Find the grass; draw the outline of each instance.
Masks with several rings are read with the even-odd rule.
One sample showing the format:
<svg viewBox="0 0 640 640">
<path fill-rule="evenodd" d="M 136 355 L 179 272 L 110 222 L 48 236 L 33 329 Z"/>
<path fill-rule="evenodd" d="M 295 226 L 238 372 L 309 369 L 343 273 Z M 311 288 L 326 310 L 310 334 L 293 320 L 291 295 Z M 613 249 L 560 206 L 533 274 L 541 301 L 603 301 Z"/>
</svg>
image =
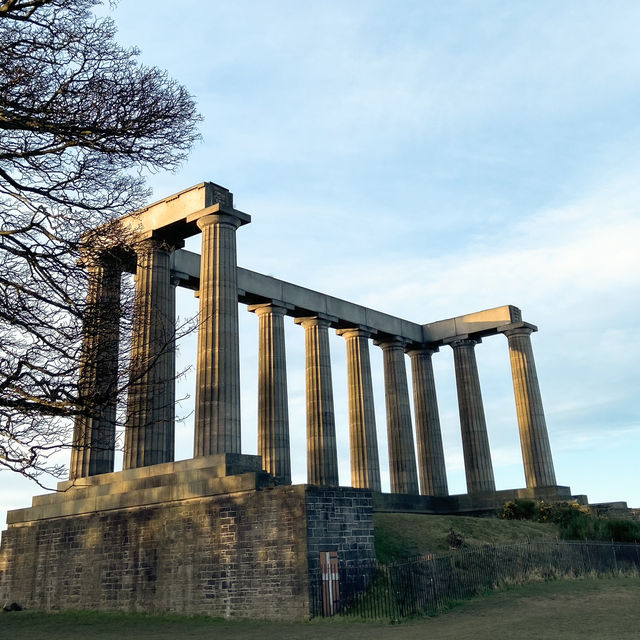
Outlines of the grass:
<svg viewBox="0 0 640 640">
<path fill-rule="evenodd" d="M 228 622 L 215 619 L 174 616 L 152 616 L 141 614 L 113 614 L 89 612 L 68 612 L 48 614 L 30 611 L 0 614 L 0 637 L 15 640 L 85 640 L 89 637 L 101 640 L 120 640 L 127 635 L 139 640 L 212 639 L 221 640 L 263 640 L 264 636 L 287 640 L 298 639 L 325 640 L 329 637 L 338 637 L 342 640 L 370 639 L 374 637 L 378 640 L 450 639 L 499 640 L 503 639 L 534 640 L 558 639 L 571 640 L 594 638 L 601 640 L 629 640 L 639 638 L 640 620 L 640 578 L 615 577 L 609 578 L 558 581 L 532 584 L 476 598 L 459 604 L 447 612 L 434 618 L 419 619 L 400 625 L 360 623 L 321 619 L 306 623 L 277 623 L 248 621 Z"/>
<path fill-rule="evenodd" d="M 558 526 L 551 523 L 540 523 L 523 520 L 503 520 L 496 518 L 483 518 L 460 516 L 438 516 L 418 514 L 376 513 L 374 517 L 376 554 L 380 562 L 402 561 L 408 558 L 431 553 L 440 553 L 449 549 L 447 535 L 452 528 L 462 536 L 465 545 L 474 546 L 489 544 L 506 544 L 528 540 L 555 539 L 558 535 Z"/>
</svg>

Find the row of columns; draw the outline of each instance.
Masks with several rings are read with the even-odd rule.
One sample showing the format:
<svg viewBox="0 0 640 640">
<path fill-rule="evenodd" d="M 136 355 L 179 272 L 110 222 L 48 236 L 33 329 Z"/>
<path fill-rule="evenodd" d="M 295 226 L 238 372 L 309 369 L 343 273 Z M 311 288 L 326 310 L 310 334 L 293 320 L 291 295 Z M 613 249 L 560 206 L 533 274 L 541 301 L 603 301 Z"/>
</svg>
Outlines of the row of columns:
<svg viewBox="0 0 640 640">
<path fill-rule="evenodd" d="M 236 232 L 243 220 L 229 213 L 215 213 L 196 220 L 202 234 L 194 456 L 241 452 Z M 166 462 L 173 459 L 175 351 L 175 283 L 170 282 L 170 245 L 150 237 L 137 247 L 136 295 L 125 438 L 124 469 Z M 448 495 L 447 482 L 431 356 L 438 348 L 410 346 L 418 458 L 416 462 L 405 360 L 406 341 L 395 336 L 375 340 L 383 353 L 391 492 L 407 494 Z M 95 411 L 77 419 L 70 477 L 78 477 L 113 471 L 115 405 L 108 392 L 117 382 L 117 326 L 111 315 L 98 312 L 85 333 L 79 392 L 101 394 L 108 400 L 95 402 Z M 291 480 L 284 328 L 285 303 L 276 301 L 249 307 L 259 318 L 259 450 L 265 470 L 287 484 Z M 308 483 L 329 486 L 338 484 L 336 436 L 328 332 L 333 319 L 322 316 L 295 318 L 305 331 Z M 531 325 L 521 324 L 504 328 L 508 340 L 527 487 L 556 485 L 530 339 Z M 347 345 L 352 486 L 381 490 L 368 341 L 373 332 L 362 326 L 339 330 Z M 467 486 L 470 493 L 496 490 L 474 348 L 479 338 L 458 337 L 449 344 L 453 348 Z M 97 310 L 119 302 L 119 279 L 107 262 L 94 265 L 90 274 L 89 300 Z"/>
</svg>

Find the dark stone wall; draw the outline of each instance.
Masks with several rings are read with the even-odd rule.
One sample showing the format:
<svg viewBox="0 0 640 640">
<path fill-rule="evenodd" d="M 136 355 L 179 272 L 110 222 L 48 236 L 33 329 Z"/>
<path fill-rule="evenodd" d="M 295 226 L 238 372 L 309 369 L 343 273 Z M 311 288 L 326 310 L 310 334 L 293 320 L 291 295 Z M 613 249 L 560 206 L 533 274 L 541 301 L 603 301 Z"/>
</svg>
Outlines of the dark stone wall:
<svg viewBox="0 0 640 640">
<path fill-rule="evenodd" d="M 302 485 L 267 488 L 252 491 L 12 524 L 3 534 L 0 550 L 0 603 L 14 602 L 31 609 L 81 609 L 162 612 L 271 619 L 304 619 L 318 611 L 311 600 L 316 592 L 311 587 L 319 578 L 319 551 L 337 550 L 343 566 L 355 566 L 374 555 L 371 493 L 353 489 L 319 489 Z"/>
<path fill-rule="evenodd" d="M 322 589 L 320 569 L 320 552 L 325 551 L 337 551 L 338 557 L 342 600 L 347 601 L 357 592 L 366 588 L 369 582 L 372 567 L 375 562 L 375 551 L 373 521 L 373 500 L 370 490 L 347 488 L 324 488 L 309 486 L 307 490 L 307 539 L 311 616 L 320 615 L 322 610 Z"/>
</svg>

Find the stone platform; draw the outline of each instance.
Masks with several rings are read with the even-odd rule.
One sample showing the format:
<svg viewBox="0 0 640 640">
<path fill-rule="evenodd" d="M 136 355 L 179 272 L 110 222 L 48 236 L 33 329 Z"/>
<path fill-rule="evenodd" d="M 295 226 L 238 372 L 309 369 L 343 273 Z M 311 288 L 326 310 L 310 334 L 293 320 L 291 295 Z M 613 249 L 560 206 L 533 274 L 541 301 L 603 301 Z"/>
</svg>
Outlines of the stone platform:
<svg viewBox="0 0 640 640">
<path fill-rule="evenodd" d="M 320 579 L 320 553 L 336 551 L 341 572 L 369 563 L 375 558 L 371 492 L 348 488 L 320 488 L 306 485 L 278 486 L 260 468 L 259 456 L 221 454 L 85 478 L 59 484 L 59 493 L 34 497 L 32 507 L 8 512 L 8 529 L 3 533 L 0 551 L 0 601 L 14 601 L 29 609 L 80 609 L 159 612 L 273 619 L 305 619 L 317 614 Z"/>
<path fill-rule="evenodd" d="M 518 499 L 542 500 L 550 502 L 567 501 L 575 501 L 581 504 L 587 504 L 587 497 L 583 495 L 572 495 L 570 488 L 566 486 L 549 486 L 551 487 L 530 488 L 503 490 L 446 496 L 424 496 L 393 494 L 373 492 L 373 498 L 374 512 L 421 513 L 435 515 L 489 515 L 494 514 L 503 507 L 506 502 Z"/>
</svg>

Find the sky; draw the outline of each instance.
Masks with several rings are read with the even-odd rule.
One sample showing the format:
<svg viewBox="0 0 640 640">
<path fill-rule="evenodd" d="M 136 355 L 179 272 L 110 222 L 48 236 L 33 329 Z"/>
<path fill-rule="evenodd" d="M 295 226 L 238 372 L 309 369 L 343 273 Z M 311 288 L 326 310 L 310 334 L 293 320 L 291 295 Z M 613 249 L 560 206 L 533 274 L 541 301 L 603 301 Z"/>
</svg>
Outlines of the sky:
<svg viewBox="0 0 640 640">
<path fill-rule="evenodd" d="M 150 176 L 155 201 L 207 179 L 232 190 L 237 208 L 252 215 L 252 223 L 237 231 L 238 265 L 420 323 L 424 323 L 511 303 L 522 309 L 523 319 L 540 327 L 532 340 L 558 483 L 594 502 L 622 500 L 640 508 L 638 457 L 640 450 L 640 336 L 640 250 L 640 4 L 635 1 L 491 1 L 479 2 L 375 1 L 192 1 L 138 0 L 111 8 L 123 44 L 139 46 L 142 63 L 162 68 L 191 91 L 203 116 L 202 139 L 177 173 Z M 497 336 L 485 339 L 476 349 L 497 489 L 525 487 L 506 338 Z M 450 493 L 466 492 L 452 353 L 447 346 L 433 357 Z M 293 481 L 305 482 L 304 331 L 287 318 L 286 329 Z M 256 453 L 258 319 L 240 306 L 243 453 Z M 190 458 L 193 444 L 192 418 L 197 340 L 192 334 L 180 343 L 178 397 L 177 458 Z M 341 484 L 350 483 L 345 341 L 330 332 Z M 370 345 L 383 487 L 388 489 L 382 354 Z M 0 511 L 27 506 L 41 488 L 3 471 Z M 178 310 L 183 319 L 198 312 L 192 291 L 179 291 Z M 198 236 L 186 248 L 199 252 Z"/>
</svg>

